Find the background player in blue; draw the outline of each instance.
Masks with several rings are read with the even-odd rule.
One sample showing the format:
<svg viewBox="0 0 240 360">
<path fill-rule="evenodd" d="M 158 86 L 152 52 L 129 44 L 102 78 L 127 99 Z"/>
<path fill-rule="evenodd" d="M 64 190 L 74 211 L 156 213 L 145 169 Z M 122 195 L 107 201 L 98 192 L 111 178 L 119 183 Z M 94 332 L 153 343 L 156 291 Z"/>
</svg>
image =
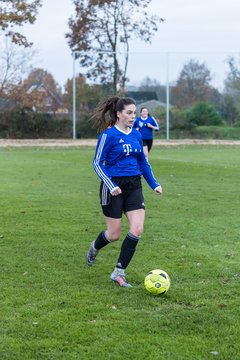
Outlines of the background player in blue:
<svg viewBox="0 0 240 360">
<path fill-rule="evenodd" d="M 153 130 L 158 131 L 159 130 L 159 126 L 157 122 L 154 117 L 150 115 L 147 108 L 146 107 L 142 107 L 140 111 L 140 117 L 137 117 L 134 123 L 134 128 L 136 128 L 141 133 L 143 141 L 143 145 L 144 153 L 147 159 L 153 143 Z"/>
<path fill-rule="evenodd" d="M 96 239 L 91 244 L 89 250 L 86 255 L 86 261 L 88 266 L 92 266 L 100 249 L 120 238 L 121 234 L 122 213 L 125 213 L 129 223 L 129 231 L 122 244 L 119 257 L 114 270 L 111 275 L 111 279 L 121 286 L 130 288 L 132 286 L 126 281 L 125 270 L 130 263 L 143 230 L 145 211 L 144 199 L 142 194 L 141 175 L 143 175 L 150 187 L 158 194 L 162 194 L 162 189 L 159 183 L 155 180 L 150 166 L 146 159 L 143 151 L 141 134 L 133 127 L 136 111 L 136 106 L 134 100 L 130 98 L 122 98 L 114 96 L 102 101 L 97 107 L 95 114 L 96 121 L 99 131 L 102 131 L 99 137 L 93 162 L 93 166 L 97 174 L 101 180 L 100 191 L 100 197 L 102 209 L 104 215 L 107 229 L 101 232 Z"/>
</svg>

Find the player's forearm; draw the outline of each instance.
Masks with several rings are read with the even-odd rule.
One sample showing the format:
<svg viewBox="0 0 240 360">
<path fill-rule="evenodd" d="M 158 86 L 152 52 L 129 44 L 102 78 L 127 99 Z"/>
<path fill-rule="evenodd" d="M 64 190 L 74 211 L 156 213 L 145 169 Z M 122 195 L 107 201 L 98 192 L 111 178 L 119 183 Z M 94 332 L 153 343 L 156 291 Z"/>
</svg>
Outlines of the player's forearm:
<svg viewBox="0 0 240 360">
<path fill-rule="evenodd" d="M 151 166 L 147 162 L 143 164 L 142 163 L 141 169 L 143 176 L 150 187 L 154 190 L 160 185 L 156 180 L 152 172 Z"/>
<path fill-rule="evenodd" d="M 98 176 L 106 185 L 108 189 L 109 189 L 111 193 L 117 186 L 114 182 L 112 182 L 105 168 L 101 163 L 96 160 L 94 160 L 93 163 L 93 167 L 95 171 Z"/>
</svg>

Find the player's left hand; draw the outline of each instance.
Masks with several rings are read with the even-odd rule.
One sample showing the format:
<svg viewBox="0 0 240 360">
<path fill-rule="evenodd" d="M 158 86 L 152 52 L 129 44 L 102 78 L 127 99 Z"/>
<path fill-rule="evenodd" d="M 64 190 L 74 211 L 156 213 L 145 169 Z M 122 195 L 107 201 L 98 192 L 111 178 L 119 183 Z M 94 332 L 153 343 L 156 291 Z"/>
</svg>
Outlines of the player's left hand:
<svg viewBox="0 0 240 360">
<path fill-rule="evenodd" d="M 158 186 L 155 190 L 158 195 L 161 195 L 162 193 L 162 187 L 160 186 Z"/>
</svg>

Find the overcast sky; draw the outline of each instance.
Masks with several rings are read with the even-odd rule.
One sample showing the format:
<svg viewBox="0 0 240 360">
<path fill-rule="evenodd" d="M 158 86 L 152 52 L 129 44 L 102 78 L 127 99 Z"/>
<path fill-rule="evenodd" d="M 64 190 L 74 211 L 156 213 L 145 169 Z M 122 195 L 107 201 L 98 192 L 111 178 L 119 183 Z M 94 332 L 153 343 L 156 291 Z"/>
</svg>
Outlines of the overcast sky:
<svg viewBox="0 0 240 360">
<path fill-rule="evenodd" d="M 240 23 L 239 19 L 240 9 L 240 0 L 152 0 L 149 11 L 166 19 L 165 23 L 159 25 L 159 29 L 150 46 L 144 42 L 136 41 L 130 44 L 130 59 L 128 71 L 128 75 L 131 84 L 138 84 L 147 76 L 162 83 L 166 83 L 167 63 L 168 67 L 169 81 L 175 81 L 183 65 L 191 59 L 196 59 L 205 63 L 210 69 L 213 76 L 213 84 L 220 87 L 227 71 L 227 58 L 233 54 L 239 60 L 240 46 Z M 39 12 L 37 20 L 34 25 L 24 27 L 24 32 L 34 44 L 34 48 L 39 51 L 34 61 L 34 66 L 43 68 L 51 73 L 59 84 L 63 86 L 67 79 L 72 77 L 72 61 L 71 52 L 66 42 L 65 35 L 68 31 L 67 23 L 70 16 L 74 14 L 73 0 L 43 0 L 43 5 Z M 85 72 L 76 65 L 76 71 Z"/>
</svg>

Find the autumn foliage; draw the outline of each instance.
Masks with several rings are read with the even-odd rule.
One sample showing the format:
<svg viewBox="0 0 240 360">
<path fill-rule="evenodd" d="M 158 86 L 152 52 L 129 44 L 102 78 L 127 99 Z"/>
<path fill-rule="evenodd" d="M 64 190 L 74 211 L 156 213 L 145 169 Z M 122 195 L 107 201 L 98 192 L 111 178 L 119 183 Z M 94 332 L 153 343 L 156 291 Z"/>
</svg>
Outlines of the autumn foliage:
<svg viewBox="0 0 240 360">
<path fill-rule="evenodd" d="M 32 24 L 35 22 L 38 8 L 41 6 L 41 0 L 32 0 L 34 1 L 20 0 L 13 1 L 11 0 L 0 0 L 0 29 L 4 32 L 6 36 L 10 37 L 13 43 L 27 47 L 32 45 L 23 34 L 15 30 L 17 26 L 21 26 L 27 23 Z"/>
</svg>

